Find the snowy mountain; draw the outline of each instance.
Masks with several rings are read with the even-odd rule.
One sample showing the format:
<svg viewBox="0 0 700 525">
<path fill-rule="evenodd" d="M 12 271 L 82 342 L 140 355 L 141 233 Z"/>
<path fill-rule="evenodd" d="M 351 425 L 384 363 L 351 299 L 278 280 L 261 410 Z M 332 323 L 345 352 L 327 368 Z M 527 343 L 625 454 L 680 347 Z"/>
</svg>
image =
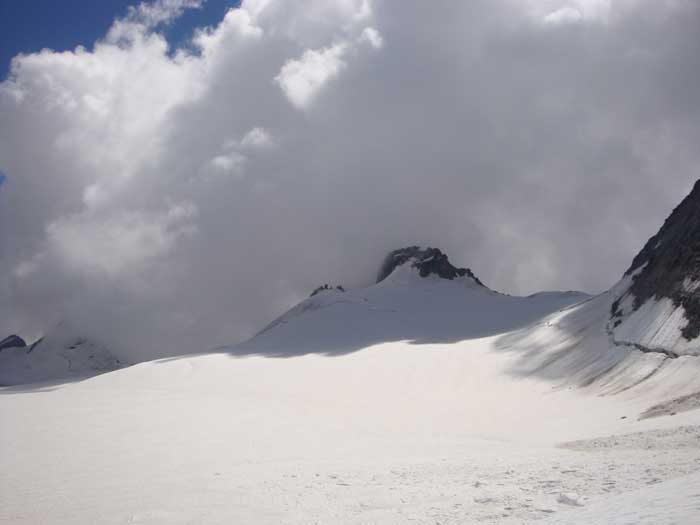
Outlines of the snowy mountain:
<svg viewBox="0 0 700 525">
<path fill-rule="evenodd" d="M 468 277 L 477 284 L 484 285 L 473 273 L 469 268 L 457 268 L 450 263 L 448 257 L 438 249 L 429 247 L 424 249 L 417 246 L 411 246 L 396 250 L 389 253 L 382 264 L 376 282 L 380 282 L 392 274 L 396 268 L 407 264 L 412 268 L 416 269 L 421 277 L 426 277 L 430 275 L 435 275 L 442 278 L 450 280 L 461 277 Z"/>
<path fill-rule="evenodd" d="M 629 272 L 611 290 L 594 297 L 578 292 L 543 292 L 524 297 L 506 295 L 489 289 L 468 269 L 455 267 L 439 249 L 411 247 L 391 251 L 380 268 L 376 285 L 356 290 L 320 289 L 270 324 L 251 340 L 226 350 L 235 355 L 256 355 L 286 357 L 308 354 L 340 355 L 390 342 L 401 342 L 412 345 L 443 344 L 492 337 L 493 347 L 517 357 L 507 371 L 519 377 L 539 376 L 548 379 L 554 388 L 581 388 L 593 393 L 607 395 L 622 393 L 650 397 L 678 408 L 677 400 L 690 395 L 683 408 L 695 408 L 696 392 L 700 392 L 700 359 L 690 358 L 676 359 L 678 347 L 649 349 L 638 343 L 618 338 L 622 329 L 632 325 L 629 320 L 624 327 L 613 313 L 623 301 L 631 301 L 636 276 Z M 668 323 L 667 318 L 646 316 L 644 327 Z M 663 413 L 658 406 L 653 413 Z"/>
<path fill-rule="evenodd" d="M 489 289 L 469 270 L 454 267 L 439 249 L 409 247 L 390 252 L 381 267 L 377 284 L 362 289 L 348 290 L 333 288 L 318 289 L 309 297 L 269 324 L 255 338 L 227 350 L 236 354 L 254 354 L 283 356 L 317 353 L 332 355 L 342 354 L 390 341 L 408 341 L 414 344 L 437 342 L 454 342 L 470 338 L 490 336 L 526 326 L 544 315 L 590 297 L 580 292 L 545 292 L 526 297 L 509 296 Z"/>
<path fill-rule="evenodd" d="M 667 301 L 686 315 L 695 277 L 692 257 L 682 258 L 696 223 L 676 211 L 618 284 L 595 298 L 578 292 L 544 292 L 525 297 L 509 296 L 487 288 L 470 269 L 455 266 L 436 248 L 407 247 L 391 252 L 379 270 L 377 283 L 360 290 L 324 285 L 244 343 L 213 352 L 146 362 L 72 384 L 0 388 L 0 451 L 0 471 L 0 521 L 15 523 L 436 523 L 695 523 L 700 505 L 700 357 L 692 355 L 693 332 L 682 331 L 691 324 L 649 305 Z M 56 333 L 31 350 L 60 370 L 118 367 L 107 350 Z M 645 338 L 650 326 L 673 328 L 681 338 Z M 649 271 L 671 274 L 677 259 L 684 269 L 673 278 Z"/>
<path fill-rule="evenodd" d="M 616 341 L 636 345 L 641 349 L 665 352 L 670 356 L 687 355 L 700 355 L 700 261 L 700 181 L 698 181 L 691 192 L 669 216 L 658 233 L 651 238 L 636 257 L 625 274 L 628 286 L 623 286 L 618 298 L 612 306 L 611 316 L 612 328 Z"/>
<path fill-rule="evenodd" d="M 46 335 L 29 346 L 19 337 L 11 336 L 2 341 L 0 356 L 0 385 L 11 385 L 77 378 L 118 369 L 123 365 L 107 348 L 81 337 L 78 331 L 68 323 L 63 322 L 57 325 Z"/>
</svg>

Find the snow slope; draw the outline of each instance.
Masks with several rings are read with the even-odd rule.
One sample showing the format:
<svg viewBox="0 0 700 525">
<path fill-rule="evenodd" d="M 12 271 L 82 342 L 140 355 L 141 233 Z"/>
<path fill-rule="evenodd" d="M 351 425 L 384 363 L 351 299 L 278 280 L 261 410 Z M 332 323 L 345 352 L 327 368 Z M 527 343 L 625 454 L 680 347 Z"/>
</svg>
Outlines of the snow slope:
<svg viewBox="0 0 700 525">
<path fill-rule="evenodd" d="M 612 328 L 609 313 L 613 303 L 619 295 L 619 289 L 627 286 L 624 280 L 609 291 L 545 317 L 529 326 L 502 336 L 494 342 L 496 347 L 517 356 L 517 360 L 510 373 L 522 376 L 537 376 L 550 380 L 554 386 L 584 388 L 594 395 L 618 395 L 629 398 L 640 398 L 652 400 L 668 400 L 700 392 L 700 358 L 693 356 L 678 356 L 661 351 L 654 351 L 617 340 Z"/>
<path fill-rule="evenodd" d="M 518 297 L 501 294 L 479 284 L 468 276 L 449 280 L 432 275 L 423 278 L 407 263 L 397 269 L 388 277 L 376 285 L 361 289 L 342 292 L 335 289 L 324 291 L 302 302 L 266 327 L 252 340 L 229 350 L 237 354 L 260 353 L 266 355 L 285 356 L 316 352 L 334 355 L 345 353 L 388 341 L 406 341 L 412 344 L 437 343 L 450 343 L 470 338 L 483 337 L 523 327 L 546 314 L 589 297 L 581 292 L 545 292 L 526 297 Z"/>
<path fill-rule="evenodd" d="M 690 409 L 671 416 L 638 418 L 647 409 L 699 389 L 696 357 L 673 358 L 614 344 L 607 328 L 613 293 L 591 298 L 572 293 L 537 294 L 531 297 L 508 297 L 477 285 L 470 279 L 419 278 L 409 267 L 401 267 L 379 284 L 359 291 L 325 291 L 301 303 L 245 344 L 218 352 L 144 363 L 75 383 L 0 388 L 0 522 L 15 523 L 474 523 L 520 523 L 543 520 L 565 523 L 611 523 L 621 517 L 635 523 L 693 523 L 697 516 L 697 482 L 700 469 L 700 411 Z"/>
<path fill-rule="evenodd" d="M 676 355 L 700 355 L 700 343 L 697 338 L 688 340 L 682 335 L 682 331 L 688 324 L 685 308 L 681 305 L 675 305 L 672 299 L 665 297 L 648 299 L 635 311 L 632 306 L 634 295 L 625 295 L 619 305 L 619 310 L 624 317 L 614 329 L 616 340 L 639 345 L 649 349 L 664 352 L 670 352 Z"/>
</svg>

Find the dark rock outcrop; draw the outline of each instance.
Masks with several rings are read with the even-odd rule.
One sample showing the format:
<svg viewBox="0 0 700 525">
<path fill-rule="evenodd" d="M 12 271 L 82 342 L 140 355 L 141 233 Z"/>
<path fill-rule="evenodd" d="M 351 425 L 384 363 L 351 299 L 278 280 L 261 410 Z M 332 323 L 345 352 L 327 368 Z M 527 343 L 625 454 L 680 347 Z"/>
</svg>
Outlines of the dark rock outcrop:
<svg viewBox="0 0 700 525">
<path fill-rule="evenodd" d="M 650 299 L 670 298 L 676 306 L 683 306 L 688 323 L 682 330 L 683 337 L 689 340 L 700 336 L 700 180 L 694 186 L 690 194 L 677 206 L 666 220 L 658 233 L 651 238 L 635 258 L 625 275 L 630 275 L 637 271 L 629 290 L 634 297 L 633 310 L 637 309 Z M 616 301 L 612 308 L 613 323 L 617 323 L 622 315 Z"/>
<path fill-rule="evenodd" d="M 412 267 L 418 269 L 420 277 L 426 277 L 430 275 L 436 275 L 442 278 L 452 280 L 458 277 L 466 276 L 471 278 L 478 284 L 483 286 L 483 284 L 474 274 L 469 268 L 458 268 L 452 265 L 449 261 L 448 256 L 438 249 L 429 247 L 423 248 L 416 246 L 411 246 L 390 252 L 385 259 L 380 269 L 376 283 L 380 282 L 390 275 L 396 268 L 411 261 Z"/>
<path fill-rule="evenodd" d="M 325 284 L 321 286 L 320 286 L 313 291 L 310 295 L 310 297 L 313 297 L 318 294 L 324 291 L 335 290 L 342 292 L 345 292 L 345 289 L 341 286 L 339 285 L 334 287 L 329 285 L 330 284 Z"/>
<path fill-rule="evenodd" d="M 23 348 L 27 346 L 26 342 L 22 338 L 18 336 L 13 334 L 0 341 L 0 351 L 7 348 Z"/>
</svg>

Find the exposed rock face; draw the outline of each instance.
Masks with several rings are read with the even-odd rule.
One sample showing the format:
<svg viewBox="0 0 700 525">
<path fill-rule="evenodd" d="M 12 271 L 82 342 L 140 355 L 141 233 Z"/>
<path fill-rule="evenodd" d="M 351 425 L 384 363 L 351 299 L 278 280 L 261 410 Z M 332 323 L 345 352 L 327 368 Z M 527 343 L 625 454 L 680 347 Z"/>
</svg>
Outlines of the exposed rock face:
<svg viewBox="0 0 700 525">
<path fill-rule="evenodd" d="M 23 348 L 27 346 L 25 341 L 20 337 L 13 334 L 0 341 L 0 351 L 7 348 Z"/>
<path fill-rule="evenodd" d="M 324 291 L 337 290 L 335 291 L 345 292 L 345 289 L 341 286 L 339 285 L 334 287 L 329 285 L 330 284 L 325 284 L 321 286 L 320 286 L 313 291 L 310 295 L 310 297 L 313 297 Z"/>
<path fill-rule="evenodd" d="M 698 181 L 688 196 L 677 206 L 666 220 L 659 232 L 650 239 L 635 258 L 625 275 L 630 275 L 637 272 L 628 291 L 633 296 L 632 311 L 637 310 L 651 299 L 669 298 L 675 307 L 683 307 L 687 323 L 681 330 L 682 337 L 689 340 L 700 336 L 700 181 Z M 623 316 L 630 312 L 623 312 L 618 301 L 613 305 L 612 312 L 613 323 L 620 324 Z"/>
<path fill-rule="evenodd" d="M 436 275 L 442 278 L 451 280 L 460 277 L 466 276 L 471 278 L 478 284 L 483 286 L 483 284 L 473 273 L 469 268 L 458 268 L 452 265 L 449 261 L 447 255 L 437 248 L 423 248 L 416 246 L 411 246 L 390 252 L 385 259 L 381 267 L 376 282 L 380 282 L 390 275 L 397 267 L 410 262 L 414 268 L 418 269 L 420 277 L 426 277 L 430 275 Z"/>
</svg>

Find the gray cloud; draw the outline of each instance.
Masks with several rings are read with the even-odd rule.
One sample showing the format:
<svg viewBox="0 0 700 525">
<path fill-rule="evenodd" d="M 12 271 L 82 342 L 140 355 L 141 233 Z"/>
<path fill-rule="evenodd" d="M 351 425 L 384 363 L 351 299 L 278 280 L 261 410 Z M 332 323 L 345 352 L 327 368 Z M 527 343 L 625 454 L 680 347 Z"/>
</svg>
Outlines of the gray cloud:
<svg viewBox="0 0 700 525">
<path fill-rule="evenodd" d="M 439 246 L 494 288 L 518 294 L 553 288 L 603 290 L 617 279 L 633 256 L 698 177 L 700 62 L 697 50 L 700 9 L 695 2 L 580 1 L 370 2 L 362 0 L 249 1 L 215 26 L 197 31 L 192 42 L 197 52 L 172 52 L 153 26 L 200 2 L 172 0 L 134 11 L 91 50 L 62 53 L 45 52 L 15 58 L 11 77 L 0 86 L 0 169 L 9 177 L 0 190 L 0 329 L 34 334 L 64 316 L 135 360 L 242 340 L 323 281 L 356 286 L 370 283 L 384 254 L 397 246 L 419 243 Z"/>
</svg>

